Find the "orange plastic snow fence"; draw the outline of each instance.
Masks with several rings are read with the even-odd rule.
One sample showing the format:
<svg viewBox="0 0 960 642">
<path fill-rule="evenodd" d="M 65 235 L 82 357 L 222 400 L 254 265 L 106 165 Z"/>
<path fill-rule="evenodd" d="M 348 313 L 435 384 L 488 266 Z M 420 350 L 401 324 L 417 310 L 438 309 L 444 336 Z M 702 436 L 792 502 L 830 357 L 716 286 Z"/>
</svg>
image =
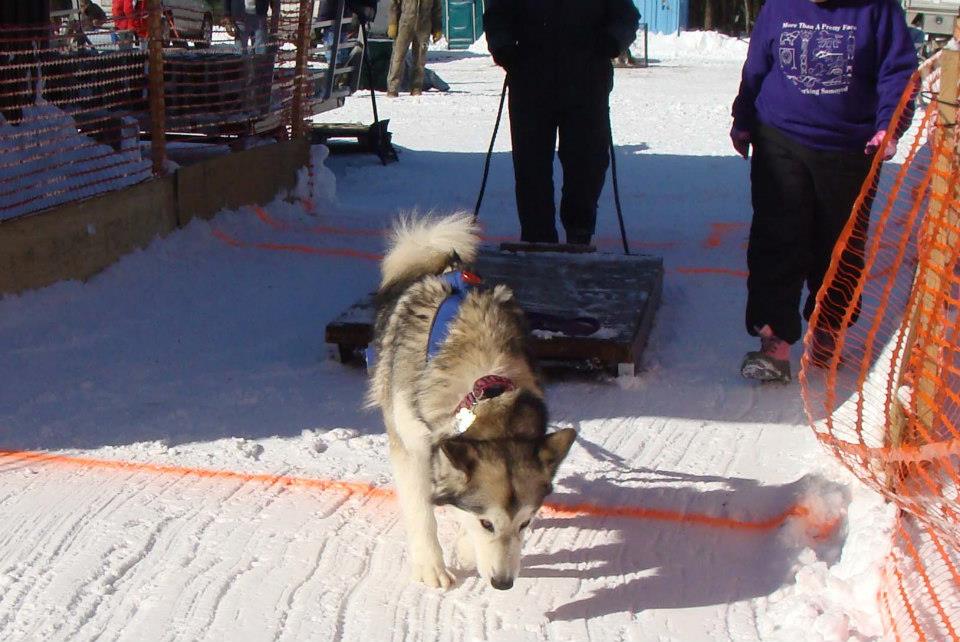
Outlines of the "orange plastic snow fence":
<svg viewBox="0 0 960 642">
<path fill-rule="evenodd" d="M 806 338 L 800 378 L 807 412 L 818 438 L 849 470 L 897 505 L 900 510 L 878 600 L 888 634 L 898 640 L 960 640 L 960 335 L 960 171 L 956 122 L 960 51 L 944 51 L 921 68 L 901 102 L 895 123 L 919 90 L 918 117 L 899 145 L 904 161 L 883 164 L 877 158 L 834 254 Z M 829 303 L 850 300 L 857 302 L 843 307 Z"/>
<path fill-rule="evenodd" d="M 269 16 L 253 39 L 238 38 L 217 23 L 209 2 L 138 2 L 135 15 L 100 17 L 67 2 L 54 7 L 46 24 L 0 24 L 0 221 L 125 187 L 170 171 L 165 160 L 169 141 L 228 143 L 240 149 L 256 137 L 281 140 L 305 134 L 306 119 L 337 104 L 354 88 L 360 44 L 356 39 L 357 22 L 350 18 L 343 28 L 346 62 L 338 62 L 330 83 L 329 47 L 319 35 L 333 28 L 333 21 L 319 19 L 316 0 L 272 0 Z M 149 153 L 140 140 L 150 138 Z"/>
</svg>

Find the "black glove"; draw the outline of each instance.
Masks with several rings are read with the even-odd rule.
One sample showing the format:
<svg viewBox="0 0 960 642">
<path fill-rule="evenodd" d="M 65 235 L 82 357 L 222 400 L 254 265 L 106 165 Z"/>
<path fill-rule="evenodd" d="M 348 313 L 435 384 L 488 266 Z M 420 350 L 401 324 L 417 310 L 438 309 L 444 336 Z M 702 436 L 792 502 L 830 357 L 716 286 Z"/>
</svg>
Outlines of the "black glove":
<svg viewBox="0 0 960 642">
<path fill-rule="evenodd" d="M 619 57 L 623 52 L 620 43 L 610 35 L 604 34 L 601 38 L 599 44 L 599 50 L 605 58 L 613 59 Z"/>
<path fill-rule="evenodd" d="M 494 62 L 508 72 L 512 71 L 519 59 L 519 47 L 515 44 L 510 44 L 499 48 L 491 52 Z"/>
</svg>

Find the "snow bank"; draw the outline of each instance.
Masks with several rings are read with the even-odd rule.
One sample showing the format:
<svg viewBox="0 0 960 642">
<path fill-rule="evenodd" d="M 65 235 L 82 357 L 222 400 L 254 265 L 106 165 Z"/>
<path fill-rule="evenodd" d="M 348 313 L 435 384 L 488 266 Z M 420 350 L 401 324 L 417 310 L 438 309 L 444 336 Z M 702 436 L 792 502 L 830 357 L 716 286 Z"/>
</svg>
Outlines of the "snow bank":
<svg viewBox="0 0 960 642">
<path fill-rule="evenodd" d="M 138 140 L 138 124 L 130 118 L 123 118 L 119 152 L 79 133 L 76 122 L 70 115 L 38 96 L 35 104 L 23 108 L 23 121 L 13 126 L 0 116 L 0 219 L 9 218 L 139 183 L 150 176 L 150 162 L 141 156 Z"/>
<path fill-rule="evenodd" d="M 656 34 L 652 33 L 648 35 L 649 57 L 654 60 L 673 60 L 678 59 L 708 61 L 741 61 L 745 59 L 748 46 L 748 41 L 709 31 L 690 31 L 671 34 Z M 641 33 L 630 49 L 635 56 L 643 56 L 643 41 Z"/>
<path fill-rule="evenodd" d="M 709 31 L 689 31 L 671 34 L 663 34 L 649 33 L 647 39 L 649 50 L 649 57 L 653 60 L 674 60 L 678 59 L 706 61 L 726 61 L 739 62 L 745 59 L 748 47 L 748 41 Z M 468 52 L 487 55 L 488 51 L 485 35 L 469 47 Z M 643 57 L 643 34 L 639 31 L 637 38 L 631 47 L 631 52 L 636 56 Z"/>
<path fill-rule="evenodd" d="M 757 629 L 762 640 L 777 642 L 804 640 L 811 642 L 845 642 L 883 639 L 883 629 L 877 613 L 877 599 L 882 566 L 889 551 L 897 507 L 885 503 L 879 495 L 861 485 L 852 485 L 853 495 L 846 521 L 846 533 L 841 533 L 842 549 L 836 562 L 831 564 L 831 554 L 818 545 L 808 546 L 799 556 L 794 569 L 795 581 L 757 602 Z M 788 523 L 780 536 L 793 541 L 802 532 L 796 523 Z M 830 515 L 837 509 L 836 497 L 820 496 L 822 508 Z"/>
<path fill-rule="evenodd" d="M 485 34 L 483 34 L 466 50 L 472 53 L 483 54 L 489 53 Z"/>
</svg>

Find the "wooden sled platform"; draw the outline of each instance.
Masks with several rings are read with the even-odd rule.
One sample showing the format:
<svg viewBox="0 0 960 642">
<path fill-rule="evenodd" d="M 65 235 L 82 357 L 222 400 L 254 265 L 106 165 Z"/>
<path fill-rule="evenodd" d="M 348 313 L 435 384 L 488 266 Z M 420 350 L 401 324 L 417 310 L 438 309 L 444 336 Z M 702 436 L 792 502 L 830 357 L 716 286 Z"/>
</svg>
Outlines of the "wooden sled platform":
<svg viewBox="0 0 960 642">
<path fill-rule="evenodd" d="M 622 375 L 633 375 L 638 371 L 641 358 L 661 297 L 663 277 L 662 258 L 650 256 L 627 256 L 597 253 L 508 252 L 488 250 L 481 253 L 472 270 L 482 277 L 485 286 L 502 283 L 511 287 L 530 319 L 534 353 L 543 365 L 594 369 Z M 371 339 L 374 318 L 373 297 L 371 293 L 349 308 L 326 327 L 326 342 L 337 345 L 337 355 L 342 362 L 363 361 L 362 352 Z"/>
<path fill-rule="evenodd" d="M 369 125 L 365 125 L 357 123 L 313 123 L 310 128 L 310 139 L 312 144 L 324 144 L 330 149 L 331 153 L 346 152 L 368 153 L 376 154 L 384 165 L 398 161 L 398 155 L 392 144 L 392 135 L 389 131 L 389 119 L 384 119 Z M 346 143 L 345 140 L 354 140 L 356 143 Z"/>
</svg>

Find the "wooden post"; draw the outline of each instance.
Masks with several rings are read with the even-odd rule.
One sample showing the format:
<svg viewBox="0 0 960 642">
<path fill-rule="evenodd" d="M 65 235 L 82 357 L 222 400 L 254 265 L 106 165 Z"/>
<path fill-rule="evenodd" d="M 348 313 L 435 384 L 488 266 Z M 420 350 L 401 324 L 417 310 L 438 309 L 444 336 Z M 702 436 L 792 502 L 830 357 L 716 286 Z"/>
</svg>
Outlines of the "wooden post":
<svg viewBox="0 0 960 642">
<path fill-rule="evenodd" d="M 939 348 L 932 338 L 942 333 L 941 311 L 936 308 L 942 299 L 935 295 L 948 285 L 941 276 L 955 260 L 957 239 L 954 231 L 960 223 L 960 215 L 951 204 L 955 196 L 957 176 L 957 139 L 956 135 L 958 82 L 960 78 L 960 51 L 944 50 L 941 54 L 941 75 L 938 99 L 938 127 L 936 144 L 942 147 L 943 153 L 939 155 L 931 185 L 932 196 L 926 217 L 929 221 L 924 237 L 934 242 L 923 278 L 923 294 L 918 304 L 916 326 L 926 332 L 917 338 L 915 349 L 922 353 L 922 367 L 916 382 L 917 391 L 924 394 L 916 395 L 914 407 L 918 420 L 929 430 L 933 427 L 935 411 L 931 404 L 935 396 L 940 367 Z"/>
<path fill-rule="evenodd" d="M 160 176 L 166 173 L 165 121 L 164 62 L 163 52 L 161 0 L 148 0 L 148 91 L 151 131 L 151 148 L 154 175 Z"/>
<path fill-rule="evenodd" d="M 293 103 L 291 110 L 291 134 L 294 139 L 305 136 L 306 93 L 308 66 L 307 67 L 308 56 L 311 39 L 311 30 L 314 4 L 313 0 L 301 0 L 296 45 L 296 54 Z"/>
<path fill-rule="evenodd" d="M 908 311 L 910 319 L 900 367 L 900 379 L 915 360 L 920 366 L 913 374 L 911 408 L 908 412 L 914 416 L 913 426 L 909 426 L 907 414 L 895 398 L 892 405 L 889 444 L 895 448 L 907 444 L 919 447 L 926 439 L 918 432 L 920 427 L 936 439 L 937 391 L 942 384 L 942 355 L 936 339 L 945 331 L 942 318 L 942 290 L 951 286 L 943 278 L 956 260 L 959 240 L 955 230 L 960 229 L 960 214 L 952 204 L 957 194 L 958 170 L 957 101 L 960 78 L 960 51 L 943 50 L 940 55 L 940 88 L 937 98 L 938 105 L 937 126 L 931 136 L 934 149 L 941 151 L 933 157 L 934 173 L 931 182 L 931 196 L 918 239 L 919 243 L 932 243 L 925 264 L 919 266 L 914 288 L 920 288 L 912 310 Z M 888 479 L 888 486 L 909 474 L 907 466 L 893 466 Z M 901 385 L 899 381 L 893 390 L 894 396 Z"/>
</svg>

